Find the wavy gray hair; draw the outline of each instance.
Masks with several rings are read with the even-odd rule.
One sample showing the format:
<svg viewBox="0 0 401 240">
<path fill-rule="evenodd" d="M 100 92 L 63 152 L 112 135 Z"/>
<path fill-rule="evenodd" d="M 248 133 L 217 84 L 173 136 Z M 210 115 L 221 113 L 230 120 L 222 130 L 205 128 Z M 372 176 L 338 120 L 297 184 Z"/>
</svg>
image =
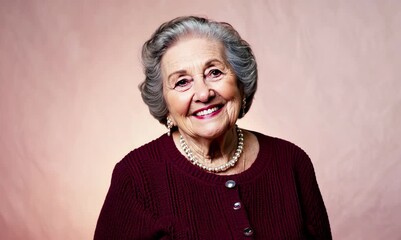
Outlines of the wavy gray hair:
<svg viewBox="0 0 401 240">
<path fill-rule="evenodd" d="M 179 17 L 164 23 L 155 31 L 149 40 L 144 43 L 142 50 L 142 61 L 146 78 L 139 86 L 143 101 L 148 105 L 150 112 L 160 123 L 165 124 L 168 111 L 163 94 L 163 83 L 161 73 L 161 60 L 168 48 L 178 41 L 182 37 L 190 35 L 209 38 L 217 40 L 223 43 L 227 60 L 237 77 L 238 85 L 244 94 L 246 101 L 245 109 L 241 109 L 239 116 L 241 119 L 248 111 L 252 103 L 257 87 L 257 80 L 258 76 L 256 60 L 249 44 L 241 38 L 239 34 L 230 24 L 223 22 L 217 22 L 205 18 L 193 16 L 186 16 L 184 17 Z"/>
</svg>

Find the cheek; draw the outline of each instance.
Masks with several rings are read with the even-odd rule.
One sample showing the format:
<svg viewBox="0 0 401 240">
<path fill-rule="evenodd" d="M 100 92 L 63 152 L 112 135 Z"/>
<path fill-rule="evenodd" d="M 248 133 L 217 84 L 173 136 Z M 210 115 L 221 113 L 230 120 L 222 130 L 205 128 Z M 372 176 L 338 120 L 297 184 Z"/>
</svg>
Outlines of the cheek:
<svg viewBox="0 0 401 240">
<path fill-rule="evenodd" d="M 229 103 L 229 108 L 233 114 L 235 114 L 239 112 L 241 107 L 240 95 L 239 97 L 239 95 L 234 97 L 233 97 Z"/>
<path fill-rule="evenodd" d="M 240 99 L 240 91 L 238 86 L 237 81 L 235 76 L 230 74 L 226 78 L 221 81 L 217 82 L 220 94 L 227 100 L 232 100 L 239 97 Z"/>
<path fill-rule="evenodd" d="M 241 102 L 241 95 L 236 83 L 225 83 L 227 84 L 223 84 L 220 89 L 221 89 L 220 93 L 226 100 L 231 101 L 236 104 L 237 102 Z"/>
<path fill-rule="evenodd" d="M 236 87 L 231 86 L 227 86 L 225 89 L 225 90 L 223 98 L 225 98 L 227 102 L 227 109 L 230 115 L 236 116 L 239 112 L 242 105 L 241 106 L 242 102 L 241 95 L 238 88 L 235 86 Z"/>
<path fill-rule="evenodd" d="M 186 115 L 188 111 L 189 107 L 190 101 L 188 101 L 189 98 L 185 95 L 187 94 L 176 94 L 170 93 L 172 94 L 167 94 L 165 95 L 166 103 L 168 109 L 170 113 L 182 115 Z"/>
</svg>

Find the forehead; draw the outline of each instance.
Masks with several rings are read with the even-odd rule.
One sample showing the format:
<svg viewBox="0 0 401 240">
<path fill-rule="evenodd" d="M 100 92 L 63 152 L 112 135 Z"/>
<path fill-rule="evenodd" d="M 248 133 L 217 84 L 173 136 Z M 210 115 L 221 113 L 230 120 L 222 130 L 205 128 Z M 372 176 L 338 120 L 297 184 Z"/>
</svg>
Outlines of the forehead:
<svg viewBox="0 0 401 240">
<path fill-rule="evenodd" d="M 190 71 L 200 67 L 204 67 L 207 62 L 214 59 L 223 64 L 226 62 L 225 57 L 223 44 L 219 41 L 206 38 L 185 38 L 181 39 L 168 49 L 164 55 L 161 61 L 162 73 L 167 75 L 175 71 L 185 70 Z"/>
</svg>

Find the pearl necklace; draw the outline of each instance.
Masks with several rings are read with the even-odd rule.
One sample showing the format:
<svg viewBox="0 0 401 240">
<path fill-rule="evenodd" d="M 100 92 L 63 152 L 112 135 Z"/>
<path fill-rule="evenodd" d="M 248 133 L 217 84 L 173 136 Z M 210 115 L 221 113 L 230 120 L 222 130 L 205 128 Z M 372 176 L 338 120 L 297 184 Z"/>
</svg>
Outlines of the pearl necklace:
<svg viewBox="0 0 401 240">
<path fill-rule="evenodd" d="M 215 173 L 223 172 L 235 166 L 239 159 L 243 150 L 243 144 L 244 140 L 242 130 L 236 125 L 237 136 L 238 138 L 238 143 L 237 148 L 234 154 L 230 160 L 226 163 L 216 167 L 208 167 L 203 164 L 194 156 L 193 155 L 192 151 L 189 147 L 181 134 L 180 135 L 180 143 L 181 147 L 186 154 L 190 162 L 204 170 Z"/>
</svg>

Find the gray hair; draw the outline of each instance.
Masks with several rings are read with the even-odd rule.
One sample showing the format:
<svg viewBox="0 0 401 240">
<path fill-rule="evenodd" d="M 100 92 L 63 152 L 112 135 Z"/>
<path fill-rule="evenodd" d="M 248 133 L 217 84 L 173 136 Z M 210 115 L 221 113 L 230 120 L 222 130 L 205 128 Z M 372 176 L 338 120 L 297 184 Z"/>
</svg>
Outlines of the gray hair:
<svg viewBox="0 0 401 240">
<path fill-rule="evenodd" d="M 146 78 L 139 86 L 143 101 L 148 105 L 150 113 L 162 124 L 166 124 L 166 119 L 168 111 L 163 94 L 163 83 L 161 73 L 161 60 L 167 49 L 175 43 L 181 38 L 189 35 L 193 35 L 201 37 L 205 37 L 217 40 L 221 42 L 225 49 L 226 59 L 232 68 L 237 78 L 238 84 L 244 95 L 246 104 L 245 108 L 240 111 L 239 118 L 242 118 L 249 110 L 253 100 L 257 87 L 257 80 L 258 76 L 256 60 L 249 44 L 241 38 L 239 34 L 230 24 L 223 22 L 217 22 L 205 18 L 192 16 L 179 17 L 164 23 L 155 31 L 149 40 L 144 43 L 142 50 L 142 61 Z"/>
</svg>

